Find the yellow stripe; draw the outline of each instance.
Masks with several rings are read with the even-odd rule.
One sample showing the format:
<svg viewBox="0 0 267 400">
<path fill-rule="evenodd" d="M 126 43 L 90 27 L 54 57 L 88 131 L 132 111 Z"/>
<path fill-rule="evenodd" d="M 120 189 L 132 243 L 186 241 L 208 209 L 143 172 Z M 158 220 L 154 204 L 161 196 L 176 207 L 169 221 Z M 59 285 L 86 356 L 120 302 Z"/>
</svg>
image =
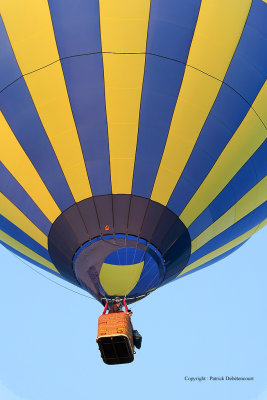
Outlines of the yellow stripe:
<svg viewBox="0 0 267 400">
<path fill-rule="evenodd" d="M 2 231 L 0 229 L 0 240 L 7 244 L 14 249 L 28 257 L 37 262 L 54 271 L 59 274 L 58 270 L 56 268 L 53 264 L 37 254 L 8 235 Z"/>
<path fill-rule="evenodd" d="M 92 195 L 77 131 L 70 105 L 60 61 L 50 66 L 25 76 L 25 80 L 44 128 L 54 149 L 75 201 L 79 201 Z M 22 74 L 26 74 L 59 59 L 48 3 L 46 0 L 25 0 L 21 2 L 17 2 L 7 1 L 1 6 L 3 18 L 16 58 L 21 70 Z"/>
<path fill-rule="evenodd" d="M 166 205 L 175 187 L 190 156 L 203 125 L 212 107 L 221 86 L 221 82 L 205 74 L 208 74 L 222 81 L 226 73 L 242 32 L 250 8 L 251 0 L 238 1 L 228 0 L 221 1 L 207 0 L 202 2 L 196 27 L 190 50 L 182 84 L 174 112 L 165 148 L 152 193 L 151 199 Z"/>
<path fill-rule="evenodd" d="M 244 241 L 248 239 L 254 234 L 261 229 L 267 224 L 267 219 L 255 227 L 240 236 L 232 241 L 221 247 L 199 259 L 186 267 L 178 276 L 180 277 L 185 274 L 194 269 L 215 258 L 230 250 Z"/>
<path fill-rule="evenodd" d="M 144 265 L 144 261 L 136 264 L 128 265 L 115 265 L 104 263 L 102 266 L 99 276 L 100 282 L 105 291 L 109 295 L 113 295 L 124 296 L 131 292 L 134 288 L 139 280 Z"/>
<path fill-rule="evenodd" d="M 247 215 L 266 201 L 267 195 L 267 177 L 265 177 L 239 200 L 236 204 L 232 207 L 223 215 L 192 241 L 191 248 L 191 253 L 193 253 L 202 246 L 216 236 Z"/>
<path fill-rule="evenodd" d="M 48 249 L 48 240 L 46 235 L 22 213 L 19 209 L 2 194 L 0 192 L 0 207 L 1 213 L 5 218 L 11 222 L 28 235 L 42 246 Z"/>
<path fill-rule="evenodd" d="M 218 195 L 240 169 L 261 145 L 267 137 L 267 133 L 266 129 L 252 108 L 251 108 L 235 133 L 228 143 L 213 167 L 207 177 L 194 195 L 180 216 L 180 218 L 187 227 L 191 225 L 194 220 L 199 216 Z M 265 83 L 258 95 L 253 104 L 253 108 L 261 113 L 267 105 L 267 83 Z"/>
<path fill-rule="evenodd" d="M 0 128 L 1 136 L 0 159 L 9 171 L 25 190 L 50 221 L 53 222 L 61 212 L 32 164 L 17 140 L 4 117 L 0 111 Z"/>
<path fill-rule="evenodd" d="M 105 85 L 106 108 L 109 140 L 112 193 L 131 193 L 132 181 L 138 131 L 139 113 L 145 62 L 145 54 L 134 55 L 126 54 L 103 54 L 103 58 Z M 145 53 L 150 4 L 150 0 L 113 0 L 100 0 L 100 19 L 102 48 L 102 52 L 129 53 Z"/>
</svg>

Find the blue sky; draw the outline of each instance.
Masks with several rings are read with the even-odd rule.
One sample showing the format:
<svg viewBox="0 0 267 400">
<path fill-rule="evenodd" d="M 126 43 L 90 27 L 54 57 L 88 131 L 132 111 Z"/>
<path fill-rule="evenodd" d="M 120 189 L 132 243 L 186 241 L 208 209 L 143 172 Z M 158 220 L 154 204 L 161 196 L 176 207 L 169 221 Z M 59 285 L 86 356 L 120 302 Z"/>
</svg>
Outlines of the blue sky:
<svg viewBox="0 0 267 400">
<path fill-rule="evenodd" d="M 134 363 L 121 366 L 107 366 L 102 362 L 96 343 L 97 319 L 103 308 L 95 301 L 79 296 L 56 285 L 30 270 L 18 259 L 4 248 L 0 248 L 2 274 L 0 295 L 1 307 L 0 356 L 0 400 L 88 400 L 95 398 L 114 400 L 120 398 L 131 400 L 150 398 L 159 399 L 169 396 L 173 399 L 194 400 L 237 400 L 266 400 L 267 396 L 267 293 L 266 289 L 267 273 L 266 256 L 267 228 L 259 232 L 236 252 L 220 262 L 166 286 L 132 307 L 134 326 L 143 334 L 143 347 L 137 352 Z M 210 381 L 209 376 L 254 376 L 254 381 Z M 206 377 L 207 381 L 197 382 L 185 381 L 185 377 Z M 58 281 L 69 287 L 74 288 L 63 281 Z M 47 274 L 51 278 L 58 282 L 57 278 Z"/>
</svg>

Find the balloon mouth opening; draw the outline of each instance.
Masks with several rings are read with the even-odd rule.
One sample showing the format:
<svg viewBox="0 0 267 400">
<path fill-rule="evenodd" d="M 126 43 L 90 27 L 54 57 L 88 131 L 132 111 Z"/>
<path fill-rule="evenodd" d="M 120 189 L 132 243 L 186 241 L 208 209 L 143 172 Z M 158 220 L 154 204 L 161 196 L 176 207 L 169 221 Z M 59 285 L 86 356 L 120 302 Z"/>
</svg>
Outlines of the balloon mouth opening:
<svg viewBox="0 0 267 400">
<path fill-rule="evenodd" d="M 90 276 L 92 282 L 92 272 L 97 276 L 97 289 L 101 297 L 112 299 L 117 296 L 129 298 L 134 297 L 143 296 L 149 293 L 159 286 L 165 274 L 165 265 L 164 260 L 159 250 L 153 245 L 144 239 L 131 235 L 119 234 L 113 235 L 105 235 L 97 237 L 83 244 L 76 252 L 73 258 L 73 269 L 77 278 L 84 287 L 85 281 L 85 275 Z M 81 261 L 91 258 L 95 260 L 92 266 L 84 262 L 82 268 Z"/>
<path fill-rule="evenodd" d="M 127 298 L 132 297 L 139 298 L 177 278 L 188 262 L 191 252 L 191 239 L 187 228 L 175 213 L 166 207 L 150 199 L 134 195 L 120 194 L 93 196 L 74 204 L 59 215 L 50 228 L 48 239 L 48 249 L 50 257 L 60 274 L 67 280 L 84 289 L 101 302 L 106 297 L 124 296 L 127 292 Z M 121 287 L 105 283 L 108 281 L 123 282 L 126 273 L 125 281 L 131 281 L 132 285 Z M 110 275 L 110 279 L 105 278 L 106 272 Z"/>
</svg>

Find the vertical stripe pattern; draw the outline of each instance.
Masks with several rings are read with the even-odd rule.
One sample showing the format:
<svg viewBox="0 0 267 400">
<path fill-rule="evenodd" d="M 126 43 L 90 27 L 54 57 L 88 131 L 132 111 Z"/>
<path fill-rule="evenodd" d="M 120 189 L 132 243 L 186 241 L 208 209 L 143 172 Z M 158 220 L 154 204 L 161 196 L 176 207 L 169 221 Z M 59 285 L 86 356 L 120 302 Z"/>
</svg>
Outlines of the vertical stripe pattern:
<svg viewBox="0 0 267 400">
<path fill-rule="evenodd" d="M 162 256 L 162 266 L 144 268 L 131 292 L 145 295 L 159 286 L 208 266 L 235 251 L 266 224 L 267 212 L 267 23 L 267 3 L 261 0 L 90 0 L 1 0 L 0 9 L 0 242 L 18 256 L 77 285 L 83 285 L 74 273 L 72 257 L 84 245 L 95 243 L 106 235 L 111 242 L 113 236 L 127 239 L 129 234 L 144 246 L 153 245 Z M 94 286 L 96 296 L 102 291 L 95 265 L 88 276 L 87 290 Z M 115 287 L 121 287 L 118 274 Z"/>
</svg>

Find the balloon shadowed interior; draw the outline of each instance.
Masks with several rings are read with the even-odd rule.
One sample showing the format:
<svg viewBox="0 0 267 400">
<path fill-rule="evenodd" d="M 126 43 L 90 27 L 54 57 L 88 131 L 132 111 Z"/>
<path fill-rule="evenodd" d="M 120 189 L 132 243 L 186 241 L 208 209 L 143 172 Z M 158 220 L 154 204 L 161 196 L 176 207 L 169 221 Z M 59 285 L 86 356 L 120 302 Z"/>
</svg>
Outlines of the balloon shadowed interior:
<svg viewBox="0 0 267 400">
<path fill-rule="evenodd" d="M 130 195 L 105 195 L 92 197 L 75 204 L 63 212 L 52 225 L 48 239 L 50 256 L 60 273 L 69 281 L 84 288 L 101 301 L 118 296 L 125 296 L 131 301 L 136 301 L 160 286 L 174 279 L 186 266 L 191 250 L 191 242 L 189 234 L 185 226 L 177 216 L 165 206 L 146 198 Z"/>
</svg>

